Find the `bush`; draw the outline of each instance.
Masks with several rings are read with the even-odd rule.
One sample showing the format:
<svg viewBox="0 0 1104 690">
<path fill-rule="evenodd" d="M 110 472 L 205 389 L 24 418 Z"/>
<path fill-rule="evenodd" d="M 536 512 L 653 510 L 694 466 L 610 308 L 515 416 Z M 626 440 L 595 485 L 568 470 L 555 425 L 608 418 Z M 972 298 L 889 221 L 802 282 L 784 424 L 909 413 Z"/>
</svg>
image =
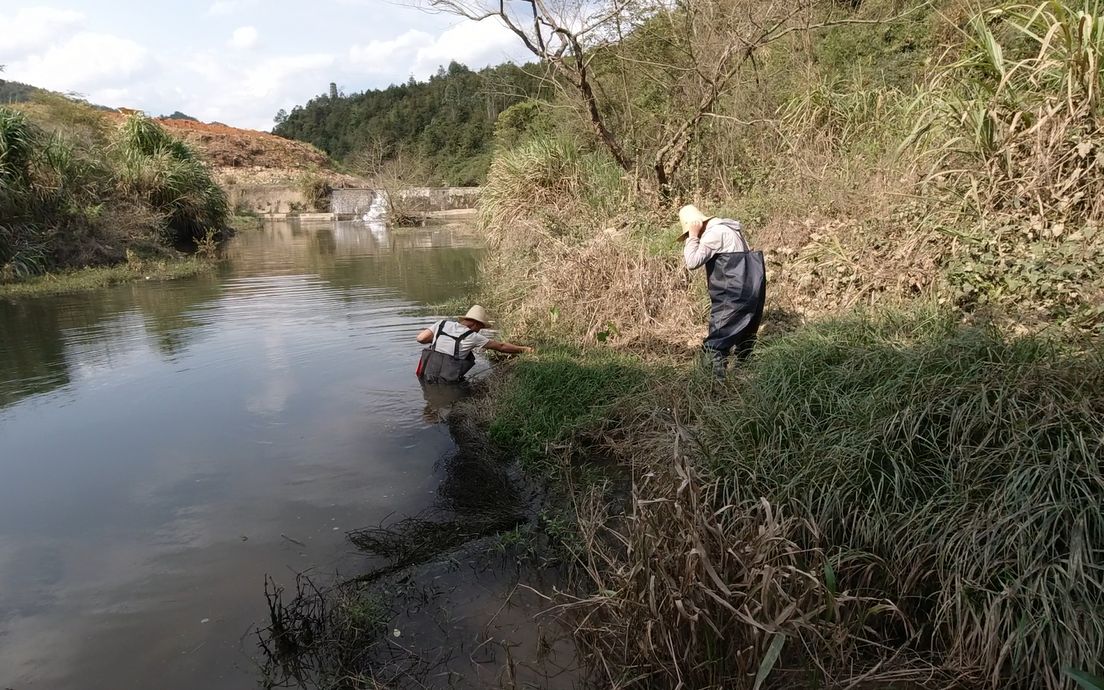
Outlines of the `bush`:
<svg viewBox="0 0 1104 690">
<path fill-rule="evenodd" d="M 0 280 L 14 280 L 60 268 L 122 262 L 128 248 L 166 252 L 171 246 L 194 251 L 196 243 L 219 237 L 227 221 L 227 197 L 192 150 L 146 117 L 130 117 L 114 134 L 108 149 L 88 145 L 102 137 L 103 118 L 89 106 L 57 97 L 35 104 L 31 109 L 53 132 L 41 128 L 20 111 L 0 107 Z"/>
<path fill-rule="evenodd" d="M 599 224 L 620 211 L 629 197 L 629 188 L 616 164 L 603 154 L 583 151 L 575 144 L 558 139 L 545 137 L 535 139 L 515 149 L 502 151 L 493 162 L 480 201 L 480 214 L 485 227 L 506 234 L 517 231 L 519 224 L 525 221 L 538 221 L 552 234 L 578 238 L 589 236 Z"/>
<path fill-rule="evenodd" d="M 229 213 L 229 205 L 225 193 L 214 180 L 208 168 L 183 141 L 174 137 L 151 119 L 137 115 L 130 117 L 118 131 L 112 150 L 120 191 L 127 196 L 142 201 L 166 216 L 163 235 L 165 242 L 180 248 L 193 248 L 196 242 L 204 239 L 209 232 L 220 233 L 224 230 Z"/>
</svg>

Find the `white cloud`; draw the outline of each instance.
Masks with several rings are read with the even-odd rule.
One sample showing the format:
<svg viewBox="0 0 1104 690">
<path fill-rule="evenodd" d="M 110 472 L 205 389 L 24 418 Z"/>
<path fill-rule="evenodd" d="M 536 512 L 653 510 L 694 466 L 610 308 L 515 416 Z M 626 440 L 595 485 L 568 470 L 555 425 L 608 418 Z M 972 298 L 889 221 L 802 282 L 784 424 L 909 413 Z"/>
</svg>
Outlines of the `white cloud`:
<svg viewBox="0 0 1104 690">
<path fill-rule="evenodd" d="M 363 45 L 354 45 L 349 49 L 348 58 L 352 66 L 359 72 L 371 74 L 393 74 L 407 64 L 417 55 L 419 51 L 433 43 L 433 36 L 423 31 L 412 29 L 391 40 L 375 40 Z"/>
<path fill-rule="evenodd" d="M 363 45 L 354 45 L 349 49 L 348 60 L 353 70 L 361 74 L 388 75 L 400 78 L 410 74 L 420 78 L 425 78 L 435 73 L 440 66 L 446 66 L 453 60 L 475 69 L 507 60 L 512 52 L 518 53 L 518 38 L 498 22 L 488 21 L 479 22 L 465 21 L 446 30 L 436 37 L 424 31 L 412 29 L 391 40 L 375 40 Z"/>
<path fill-rule="evenodd" d="M 160 25 L 149 31 L 138 18 L 124 30 L 114 18 L 93 10 L 92 0 L 65 0 L 81 12 L 41 7 L 8 12 L 4 0 L 0 4 L 0 63 L 8 66 L 3 77 L 65 92 L 76 91 L 98 104 L 140 108 L 153 115 L 181 111 L 204 120 L 216 120 L 237 126 L 270 130 L 275 111 L 304 103 L 334 82 L 352 92 L 404 82 L 409 76 L 426 78 L 454 59 L 476 69 L 525 53 L 512 34 L 491 21 L 441 26 L 439 18 L 410 19 L 397 8 L 393 19 L 387 13 L 390 6 L 377 0 L 345 0 L 332 38 L 300 37 L 284 25 L 263 25 L 260 18 L 225 24 L 224 33 L 212 32 L 205 22 L 195 20 L 165 33 Z M 207 14 L 223 16 L 261 6 L 259 0 L 206 0 Z M 339 56 L 330 52 L 336 40 L 341 47 Z M 370 3 L 371 7 L 360 11 L 353 5 Z M 164 41 L 166 36 L 178 34 L 181 40 Z M 352 20 L 359 12 L 367 23 Z"/>
<path fill-rule="evenodd" d="M 63 91 L 79 90 L 101 86 L 117 86 L 121 82 L 135 77 L 151 66 L 150 54 L 144 47 L 133 41 L 112 35 L 88 32 L 82 32 L 61 43 L 53 45 L 44 51 L 13 62 L 7 68 L 13 78 L 38 86 Z"/>
<path fill-rule="evenodd" d="M 230 43 L 232 47 L 240 49 L 247 49 L 252 48 L 257 44 L 258 38 L 258 32 L 256 28 L 252 26 L 243 26 L 234 30 Z"/>
<path fill-rule="evenodd" d="M 211 4 L 206 13 L 209 16 L 226 16 L 257 5 L 259 0 L 217 0 Z"/>
<path fill-rule="evenodd" d="M 265 98 L 279 92 L 287 80 L 308 73 L 316 73 L 333 65 L 335 61 L 334 55 L 324 54 L 308 54 L 304 55 L 279 57 L 266 60 L 246 70 L 244 76 L 244 88 L 246 93 L 256 98 Z"/>
<path fill-rule="evenodd" d="M 474 69 L 507 61 L 511 53 L 517 54 L 519 38 L 501 24 L 492 20 L 479 21 L 465 21 L 444 31 L 431 43 L 418 50 L 412 71 L 416 77 L 427 77 L 435 72 L 439 66 L 447 66 L 450 61 L 455 61 Z"/>
<path fill-rule="evenodd" d="M 0 58 L 8 59 L 47 47 L 52 43 L 70 36 L 84 19 L 84 15 L 80 12 L 43 7 L 21 9 L 10 15 L 0 14 Z"/>
</svg>

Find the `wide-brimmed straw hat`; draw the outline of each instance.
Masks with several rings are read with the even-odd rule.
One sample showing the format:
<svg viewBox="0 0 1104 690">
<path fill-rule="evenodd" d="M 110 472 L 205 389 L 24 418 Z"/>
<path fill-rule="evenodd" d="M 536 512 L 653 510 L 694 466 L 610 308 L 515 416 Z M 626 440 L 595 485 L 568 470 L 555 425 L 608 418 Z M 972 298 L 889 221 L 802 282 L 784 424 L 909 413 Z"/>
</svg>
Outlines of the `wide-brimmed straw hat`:
<svg viewBox="0 0 1104 690">
<path fill-rule="evenodd" d="M 689 234 L 689 226 L 693 223 L 698 222 L 705 223 L 707 218 L 694 204 L 689 204 L 682 207 L 679 211 L 679 221 L 683 230 L 682 234 L 678 236 L 678 241 L 685 240 Z"/>
<path fill-rule="evenodd" d="M 489 319 L 485 310 L 481 305 L 473 305 L 464 316 L 464 318 L 476 321 L 486 327 L 490 325 Z"/>
</svg>

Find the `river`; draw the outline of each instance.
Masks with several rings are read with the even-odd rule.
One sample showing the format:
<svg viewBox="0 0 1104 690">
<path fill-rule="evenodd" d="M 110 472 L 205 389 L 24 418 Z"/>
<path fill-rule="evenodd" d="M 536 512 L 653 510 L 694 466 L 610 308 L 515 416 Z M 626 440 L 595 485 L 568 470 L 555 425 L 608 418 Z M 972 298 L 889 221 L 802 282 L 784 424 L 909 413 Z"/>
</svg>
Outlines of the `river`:
<svg viewBox="0 0 1104 690">
<path fill-rule="evenodd" d="M 413 375 L 418 347 L 412 338 L 428 319 L 410 315 L 411 308 L 466 293 L 475 279 L 481 251 L 471 234 L 447 227 L 376 231 L 352 222 L 311 225 L 280 223 L 233 238 L 219 274 L 172 282 L 128 284 L 93 293 L 0 303 L 0 688 L 19 690 L 240 689 L 256 686 L 254 625 L 265 616 L 263 580 L 267 573 L 286 583 L 300 570 L 322 575 L 355 570 L 362 560 L 345 541 L 344 530 L 377 525 L 391 516 L 415 513 L 430 504 L 440 479 L 434 464 L 454 446 L 446 428 L 437 422 Z"/>
</svg>

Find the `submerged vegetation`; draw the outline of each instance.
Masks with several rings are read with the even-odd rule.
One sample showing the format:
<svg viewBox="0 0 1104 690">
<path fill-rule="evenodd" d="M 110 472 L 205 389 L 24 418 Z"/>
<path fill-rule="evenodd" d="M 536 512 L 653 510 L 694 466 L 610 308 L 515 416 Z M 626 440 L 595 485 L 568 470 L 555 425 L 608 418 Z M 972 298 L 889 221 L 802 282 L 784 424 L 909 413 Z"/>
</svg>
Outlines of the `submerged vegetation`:
<svg viewBox="0 0 1104 690">
<path fill-rule="evenodd" d="M 152 120 L 135 114 L 116 126 L 102 110 L 56 95 L 41 95 L 34 103 L 0 108 L 0 282 L 11 282 L 75 267 L 114 265 L 135 257 L 141 261 L 167 260 L 219 241 L 226 227 L 228 212 L 226 196 L 195 152 Z"/>
</svg>

